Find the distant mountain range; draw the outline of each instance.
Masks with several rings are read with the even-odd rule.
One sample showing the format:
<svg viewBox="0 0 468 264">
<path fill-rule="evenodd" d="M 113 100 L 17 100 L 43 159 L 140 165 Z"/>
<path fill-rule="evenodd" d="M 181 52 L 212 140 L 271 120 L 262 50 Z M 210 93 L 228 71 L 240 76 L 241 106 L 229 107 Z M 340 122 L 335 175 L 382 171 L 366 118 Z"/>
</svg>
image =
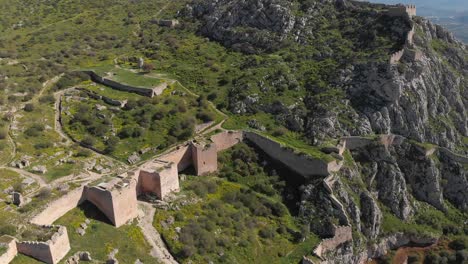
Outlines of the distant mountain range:
<svg viewBox="0 0 468 264">
<path fill-rule="evenodd" d="M 402 3 L 409 4 L 415 4 L 417 7 L 417 14 L 428 18 L 434 22 L 447 28 L 455 34 L 456 37 L 468 44 L 468 0 L 372 0 L 369 2 L 392 4 Z"/>
</svg>

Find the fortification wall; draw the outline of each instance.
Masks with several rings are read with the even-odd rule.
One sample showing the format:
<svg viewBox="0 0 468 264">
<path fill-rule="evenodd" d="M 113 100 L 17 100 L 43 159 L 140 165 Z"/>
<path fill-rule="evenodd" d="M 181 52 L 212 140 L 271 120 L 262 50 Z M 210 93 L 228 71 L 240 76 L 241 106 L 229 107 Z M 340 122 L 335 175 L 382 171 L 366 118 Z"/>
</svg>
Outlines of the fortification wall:
<svg viewBox="0 0 468 264">
<path fill-rule="evenodd" d="M 177 164 L 170 162 L 172 163 L 165 162 L 161 167 L 151 170 L 143 169 L 140 171 L 138 183 L 138 193 L 153 193 L 157 195 L 160 199 L 164 199 L 168 194 L 174 191 L 179 191 L 179 181 L 177 169 Z"/>
<path fill-rule="evenodd" d="M 339 246 L 342 244 L 352 240 L 352 230 L 351 226 L 340 226 L 335 228 L 335 233 L 333 238 L 330 238 L 322 240 L 320 244 L 314 249 L 314 254 L 321 258 L 328 252 L 333 251 Z"/>
<path fill-rule="evenodd" d="M 86 186 L 84 190 L 84 194 L 87 200 L 92 203 L 115 225 L 114 209 L 113 205 L 112 196 L 110 192 L 105 189 L 103 189 L 99 187 L 90 187 Z"/>
<path fill-rule="evenodd" d="M 403 56 L 404 52 L 404 49 L 403 49 L 399 51 L 392 54 L 391 53 L 390 60 L 390 64 L 396 64 L 400 61 Z"/>
<path fill-rule="evenodd" d="M 195 169 L 198 176 L 203 175 L 217 171 L 217 147 L 215 143 L 205 145 L 193 144 L 191 148 L 192 152 L 193 164 Z"/>
<path fill-rule="evenodd" d="M 292 149 L 284 147 L 279 143 L 255 133 L 251 132 L 244 132 L 244 138 L 248 140 L 264 151 L 267 155 L 288 167 L 290 169 L 296 172 L 305 177 L 318 176 L 326 176 L 330 174 L 329 167 L 333 167 L 336 169 L 337 165 L 329 165 L 329 163 L 325 161 L 317 159 L 314 159 L 304 154 L 299 154 L 295 153 Z"/>
<path fill-rule="evenodd" d="M 232 147 L 243 140 L 243 132 L 241 131 L 224 131 L 222 132 L 211 136 L 210 140 L 216 145 L 217 149 L 217 151 L 222 151 Z"/>
<path fill-rule="evenodd" d="M 114 214 L 114 224 L 117 228 L 125 224 L 132 219 L 136 218 L 138 215 L 137 200 L 136 185 L 136 181 L 132 180 L 128 182 L 128 186 L 113 189 L 111 192 L 112 198 L 113 203 L 112 203 Z"/>
<path fill-rule="evenodd" d="M 387 14 L 390 16 L 401 16 L 411 18 L 414 16 L 416 16 L 416 6 L 414 5 L 397 5 L 389 8 Z"/>
<path fill-rule="evenodd" d="M 85 92 L 89 97 L 90 97 L 97 100 L 101 100 L 105 102 L 105 103 L 113 106 L 124 107 L 127 101 L 121 101 L 104 96 L 98 94 L 93 91 L 92 91 L 82 88 L 79 87 L 75 89 Z"/>
<path fill-rule="evenodd" d="M 85 73 L 89 75 L 92 81 L 96 82 L 117 90 L 134 93 L 144 96 L 151 97 L 155 96 L 155 92 L 154 89 L 145 88 L 132 86 L 120 83 L 100 76 L 93 71 L 82 71 Z"/>
<path fill-rule="evenodd" d="M 0 263 L 10 263 L 16 256 L 18 252 L 16 244 L 17 243 L 15 238 L 7 235 L 5 235 L 0 237 L 0 245 L 4 246 L 8 250 L 1 255 L 0 256 Z"/>
<path fill-rule="evenodd" d="M 185 144 L 187 145 L 180 146 L 175 150 L 163 155 L 158 158 L 162 160 L 175 163 L 177 166 L 177 170 L 180 172 L 186 169 L 190 166 L 192 165 L 192 153 L 191 149 L 190 144 Z"/>
<path fill-rule="evenodd" d="M 69 211 L 73 209 L 83 202 L 86 198 L 83 195 L 83 191 L 84 187 L 80 185 L 80 187 L 68 192 L 68 193 L 56 200 L 48 204 L 47 205 L 44 210 L 32 218 L 30 222 L 34 224 L 41 225 L 49 225 L 53 223 L 58 219 Z"/>
<path fill-rule="evenodd" d="M 413 41 L 415 33 L 415 26 L 413 25 L 411 30 L 407 33 L 406 44 L 413 45 L 414 41 Z"/>
<path fill-rule="evenodd" d="M 66 228 L 62 226 L 60 226 L 57 232 L 53 235 L 51 239 L 45 242 L 27 241 L 21 242 L 17 242 L 17 246 L 18 252 L 32 257 L 38 260 L 42 261 L 46 263 L 53 264 L 57 263 L 67 254 L 70 249 L 69 239 Z M 51 228 L 53 226 L 44 226 L 47 228 Z"/>
<path fill-rule="evenodd" d="M 117 227 L 119 227 L 137 216 L 137 195 L 136 191 L 137 187 L 137 183 L 134 179 L 130 179 L 112 185 L 106 188 L 102 186 L 85 187 L 84 191 L 86 199 L 98 207 L 101 212 Z"/>
</svg>

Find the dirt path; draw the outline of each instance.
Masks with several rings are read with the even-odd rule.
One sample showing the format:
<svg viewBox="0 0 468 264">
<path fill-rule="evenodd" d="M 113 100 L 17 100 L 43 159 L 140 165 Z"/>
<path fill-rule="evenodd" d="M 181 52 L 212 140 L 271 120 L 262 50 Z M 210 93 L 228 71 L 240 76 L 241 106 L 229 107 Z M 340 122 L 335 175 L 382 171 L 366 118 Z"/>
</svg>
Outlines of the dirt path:
<svg viewBox="0 0 468 264">
<path fill-rule="evenodd" d="M 175 264 L 179 263 L 175 260 L 166 247 L 160 235 L 157 231 L 153 226 L 153 221 L 156 209 L 150 204 L 142 201 L 138 201 L 139 207 L 139 213 L 140 215 L 138 225 L 141 229 L 148 243 L 151 245 L 152 249 L 150 253 L 151 255 L 161 262 L 165 264 Z"/>
<path fill-rule="evenodd" d="M 64 96 L 66 92 L 75 90 L 75 87 L 71 87 L 54 93 L 55 102 L 54 105 L 55 116 L 54 119 L 54 130 L 63 138 L 67 141 L 66 144 L 70 146 L 73 142 L 73 141 L 64 131 L 60 122 L 61 112 L 61 101 Z M 101 157 L 114 163 L 127 167 L 128 166 L 124 163 L 118 160 L 108 156 L 104 155 L 93 150 L 94 149 L 86 148 L 93 152 L 96 156 Z"/>
<path fill-rule="evenodd" d="M 54 96 L 55 100 L 54 109 L 55 114 L 54 123 L 54 129 L 62 138 L 66 140 L 66 145 L 71 145 L 72 141 L 68 136 L 62 129 L 61 124 L 60 126 L 61 104 L 62 97 L 64 93 L 73 89 L 74 88 L 69 88 L 55 93 Z"/>
<path fill-rule="evenodd" d="M 44 178 L 39 175 L 21 169 L 9 167 L 0 167 L 0 168 L 5 169 L 11 170 L 16 172 L 26 177 L 28 177 L 33 179 L 41 186 L 39 187 L 43 187 L 47 185 L 47 183 L 44 179 Z"/>
</svg>

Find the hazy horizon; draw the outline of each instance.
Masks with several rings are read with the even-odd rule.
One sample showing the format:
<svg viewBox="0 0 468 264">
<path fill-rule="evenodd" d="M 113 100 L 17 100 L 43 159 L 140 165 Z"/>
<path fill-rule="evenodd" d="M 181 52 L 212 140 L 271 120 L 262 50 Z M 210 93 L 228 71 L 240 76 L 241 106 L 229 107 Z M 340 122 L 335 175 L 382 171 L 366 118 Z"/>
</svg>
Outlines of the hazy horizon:
<svg viewBox="0 0 468 264">
<path fill-rule="evenodd" d="M 432 21 L 445 27 L 454 33 L 455 36 L 466 43 L 468 43 L 468 0 L 371 0 L 369 1 L 375 3 L 396 4 L 400 3 L 407 4 L 415 4 L 417 7 L 417 15 L 426 17 Z"/>
</svg>

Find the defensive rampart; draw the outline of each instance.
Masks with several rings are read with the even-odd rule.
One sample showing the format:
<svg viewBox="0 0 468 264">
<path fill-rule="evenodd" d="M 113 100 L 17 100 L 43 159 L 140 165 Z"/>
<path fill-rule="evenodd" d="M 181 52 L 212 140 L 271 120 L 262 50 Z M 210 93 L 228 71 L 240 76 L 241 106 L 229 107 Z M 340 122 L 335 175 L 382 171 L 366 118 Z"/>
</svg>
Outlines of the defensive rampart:
<svg viewBox="0 0 468 264">
<path fill-rule="evenodd" d="M 92 98 L 97 100 L 101 100 L 105 102 L 105 103 L 113 106 L 124 107 L 127 102 L 127 100 L 120 101 L 120 100 L 113 99 L 105 96 L 100 95 L 93 91 L 91 91 L 87 89 L 78 87 L 77 90 L 85 92 L 88 96 Z"/>
<path fill-rule="evenodd" d="M 203 144 L 193 143 L 191 148 L 192 152 L 193 163 L 197 176 L 208 174 L 217 171 L 217 147 L 215 143 Z"/>
<path fill-rule="evenodd" d="M 244 137 L 242 131 L 224 131 L 210 137 L 210 139 L 216 146 L 218 151 L 222 151 L 232 147 L 240 142 L 242 142 Z"/>
<path fill-rule="evenodd" d="M 150 164 L 145 166 L 140 170 L 139 175 L 137 191 L 138 194 L 145 193 L 153 193 L 157 195 L 160 199 L 164 199 L 168 194 L 175 191 L 179 191 L 179 181 L 177 167 L 175 163 L 171 162 L 167 162 L 159 160 L 155 160 Z"/>
<path fill-rule="evenodd" d="M 17 243 L 15 238 L 7 235 L 5 235 L 0 237 L 0 246 L 6 248 L 6 251 L 2 254 L 0 256 L 0 263 L 4 264 L 9 263 L 15 258 L 18 252 L 16 244 Z"/>
<path fill-rule="evenodd" d="M 405 5 L 399 4 L 401 5 L 397 5 L 389 7 L 387 14 L 390 16 L 402 16 L 406 17 L 411 18 L 414 16 L 416 16 L 416 6 L 414 5 Z"/>
<path fill-rule="evenodd" d="M 51 239 L 45 242 L 29 241 L 17 242 L 17 249 L 19 253 L 30 256 L 36 259 L 44 262 L 49 264 L 53 264 L 57 263 L 67 254 L 70 249 L 69 239 L 66 228 L 60 225 L 57 232 L 52 235 Z M 54 228 L 57 226 L 44 226 L 44 228 Z"/>
<path fill-rule="evenodd" d="M 192 154 L 190 142 L 185 144 L 177 147 L 175 150 L 163 155 L 158 158 L 162 160 L 175 163 L 177 166 L 177 170 L 180 172 L 186 169 L 192 165 Z"/>
<path fill-rule="evenodd" d="M 39 225 L 46 225 L 51 224 L 64 215 L 69 211 L 76 207 L 80 204 L 86 199 L 83 195 L 83 186 L 75 189 L 69 192 L 58 199 L 48 204 L 42 212 L 32 218 L 31 223 Z"/>
<path fill-rule="evenodd" d="M 275 141 L 253 132 L 244 132 L 244 138 L 251 142 L 263 151 L 269 156 L 275 160 L 282 163 L 290 169 L 305 177 L 318 176 L 327 176 L 332 172 L 338 171 L 341 166 L 335 160 L 331 161 L 327 161 L 319 159 L 315 159 L 305 154 L 296 153 L 293 149 L 286 147 Z"/>
<path fill-rule="evenodd" d="M 334 250 L 341 245 L 347 242 L 352 241 L 352 230 L 351 226 L 340 226 L 335 228 L 334 236 L 331 238 L 326 239 L 322 240 L 320 244 L 314 249 L 314 255 L 315 253 L 318 257 L 323 258 L 326 253 Z"/>
<path fill-rule="evenodd" d="M 152 89 L 148 88 L 132 86 L 120 83 L 100 76 L 93 71 L 82 71 L 85 73 L 90 76 L 91 80 L 93 81 L 117 90 L 134 93 L 144 96 L 150 97 L 154 97 L 160 89 L 159 87 L 156 87 Z"/>
<path fill-rule="evenodd" d="M 131 178 L 121 179 L 117 178 L 110 182 L 91 187 L 85 187 L 84 192 L 86 199 L 98 207 L 116 227 L 119 227 L 138 215 L 137 208 L 137 204 L 136 181 Z"/>
</svg>

